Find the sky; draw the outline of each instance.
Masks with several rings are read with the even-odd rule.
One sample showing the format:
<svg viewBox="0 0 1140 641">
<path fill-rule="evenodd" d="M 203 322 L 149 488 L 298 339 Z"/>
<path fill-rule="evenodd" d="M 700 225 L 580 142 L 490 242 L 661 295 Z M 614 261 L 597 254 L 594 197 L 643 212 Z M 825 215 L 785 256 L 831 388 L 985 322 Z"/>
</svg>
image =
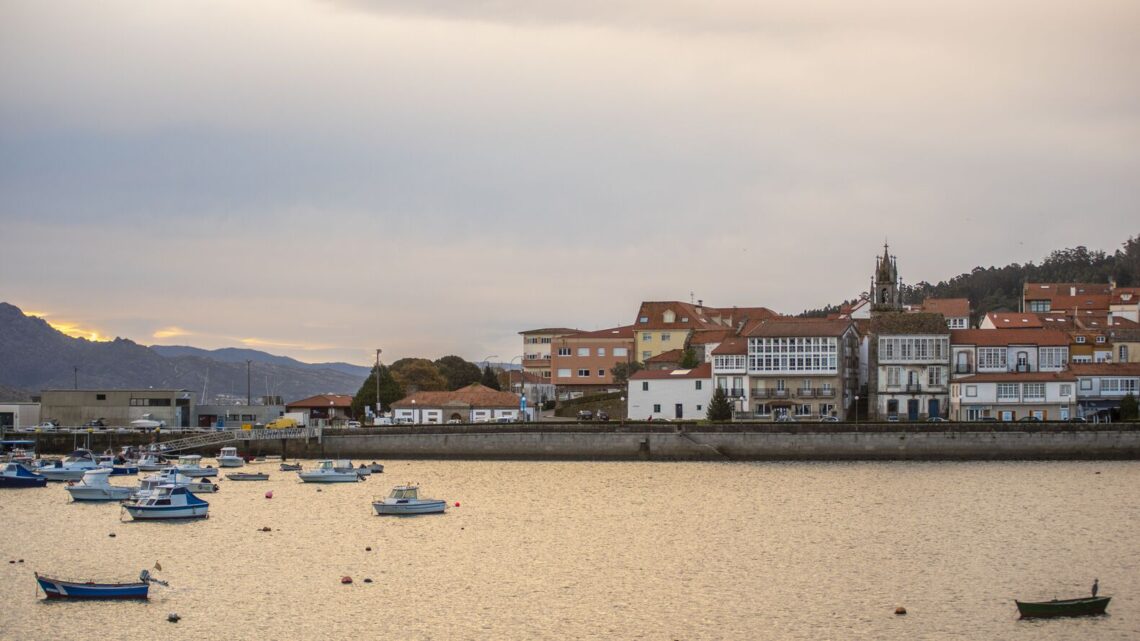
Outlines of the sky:
<svg viewBox="0 0 1140 641">
<path fill-rule="evenodd" d="M 204 347 L 251 347 L 312 362 L 393 360 L 409 356 L 509 360 L 522 353 L 521 330 L 558 326 L 597 329 L 632 323 L 641 300 L 703 300 L 711 306 L 764 306 L 787 314 L 853 298 L 863 292 L 886 239 L 906 282 L 943 280 L 978 266 L 1038 261 L 1053 250 L 1081 245 L 1111 251 L 1138 231 L 1140 184 L 1140 5 L 1132 0 L 956 2 L 790 0 L 374 1 L 359 0 L 115 1 L 0 0 L 0 298 L 75 335 Z"/>
</svg>

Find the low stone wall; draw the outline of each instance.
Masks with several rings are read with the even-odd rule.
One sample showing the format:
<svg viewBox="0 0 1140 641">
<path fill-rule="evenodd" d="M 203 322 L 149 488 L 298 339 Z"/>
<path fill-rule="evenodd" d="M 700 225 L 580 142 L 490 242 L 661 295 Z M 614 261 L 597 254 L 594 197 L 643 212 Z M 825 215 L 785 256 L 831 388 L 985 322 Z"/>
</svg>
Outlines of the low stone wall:
<svg viewBox="0 0 1140 641">
<path fill-rule="evenodd" d="M 681 425 L 659 424 L 602 424 L 586 425 L 569 423 L 498 426 L 443 426 L 327 431 L 321 440 L 233 442 L 245 453 L 278 455 L 284 450 L 288 458 L 346 458 L 374 460 L 406 458 L 624 460 L 973 460 L 1140 459 L 1140 430 L 1133 424 L 1114 429 L 1093 425 L 1066 426 L 1043 424 L 1007 429 L 991 424 L 947 424 L 934 430 L 891 423 L 875 424 L 831 424 L 782 426 L 767 424 Z M 97 450 L 130 443 L 145 444 L 152 436 L 92 434 L 91 447 Z M 42 452 L 60 452 L 72 448 L 73 438 L 68 435 L 38 435 Z M 222 446 L 214 445 L 199 451 L 210 457 Z"/>
</svg>

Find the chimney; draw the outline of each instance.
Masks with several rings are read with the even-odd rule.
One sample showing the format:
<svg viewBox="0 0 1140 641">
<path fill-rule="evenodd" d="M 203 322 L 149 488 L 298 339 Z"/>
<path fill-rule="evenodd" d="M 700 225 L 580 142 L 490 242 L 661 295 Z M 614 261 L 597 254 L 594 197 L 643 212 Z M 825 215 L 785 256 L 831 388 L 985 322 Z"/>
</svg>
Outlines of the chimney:
<svg viewBox="0 0 1140 641">
<path fill-rule="evenodd" d="M 1071 286 L 1070 289 L 1070 296 L 1076 296 L 1076 288 L 1075 286 Z"/>
</svg>

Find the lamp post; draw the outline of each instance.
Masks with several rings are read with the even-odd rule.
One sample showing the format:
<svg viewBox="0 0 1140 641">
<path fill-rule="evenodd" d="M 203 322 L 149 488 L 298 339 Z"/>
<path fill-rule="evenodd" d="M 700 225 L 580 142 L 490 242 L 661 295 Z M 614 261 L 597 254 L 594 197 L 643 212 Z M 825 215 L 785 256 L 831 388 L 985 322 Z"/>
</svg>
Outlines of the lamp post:
<svg viewBox="0 0 1140 641">
<path fill-rule="evenodd" d="M 251 399 L 251 360 L 247 360 L 247 407 L 252 406 Z"/>
<path fill-rule="evenodd" d="M 508 370 L 508 386 L 513 393 L 513 366 Z M 513 365 L 515 359 L 520 359 L 520 369 L 521 367 L 521 361 L 524 357 L 523 355 L 519 355 L 511 358 L 510 364 Z M 525 378 L 520 374 L 520 393 L 525 386 Z"/>
<path fill-rule="evenodd" d="M 855 405 L 855 422 L 857 425 L 859 418 L 859 398 L 860 398 L 858 394 L 854 395 Z"/>
<path fill-rule="evenodd" d="M 739 396 L 740 410 L 739 410 L 742 414 L 745 410 L 745 402 L 746 398 L 742 393 L 740 397 Z"/>
<path fill-rule="evenodd" d="M 413 412 L 412 417 L 412 424 L 418 424 L 417 418 L 416 405 L 416 399 L 411 400 Z"/>
<path fill-rule="evenodd" d="M 380 378 L 379 380 L 380 355 L 383 349 L 377 348 L 376 353 L 375 377 L 376 383 L 376 413 L 374 419 L 374 426 L 377 422 L 375 418 L 379 418 L 382 409 L 380 399 Z"/>
<path fill-rule="evenodd" d="M 622 405 L 622 414 L 620 420 L 621 425 L 624 425 L 624 421 L 628 412 L 627 411 L 626 402 L 626 398 L 623 394 L 620 398 Z"/>
</svg>

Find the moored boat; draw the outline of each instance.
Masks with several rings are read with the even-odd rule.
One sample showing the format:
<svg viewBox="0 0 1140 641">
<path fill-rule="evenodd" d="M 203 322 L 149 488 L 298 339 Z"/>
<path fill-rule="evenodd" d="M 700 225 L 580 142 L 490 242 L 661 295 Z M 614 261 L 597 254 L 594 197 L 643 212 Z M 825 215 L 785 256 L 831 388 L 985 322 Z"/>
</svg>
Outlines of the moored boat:
<svg viewBox="0 0 1140 641">
<path fill-rule="evenodd" d="M 263 481 L 268 480 L 269 476 L 267 473 L 251 473 L 240 472 L 236 473 L 230 473 L 226 474 L 226 478 L 233 481 Z"/>
<path fill-rule="evenodd" d="M 185 487 L 195 494 L 217 492 L 218 486 L 211 481 L 184 476 L 172 468 L 158 473 L 140 478 L 139 484 L 131 498 L 139 498 L 162 485 L 171 485 Z"/>
<path fill-rule="evenodd" d="M 303 469 L 301 464 L 291 464 L 282 462 L 280 465 L 280 471 L 300 471 Z"/>
<path fill-rule="evenodd" d="M 140 471 L 160 471 L 168 468 L 173 465 L 159 454 L 153 453 L 147 453 L 138 460 L 137 465 Z"/>
<path fill-rule="evenodd" d="M 45 593 L 48 599 L 148 599 L 149 584 L 153 582 L 165 585 L 165 582 L 152 578 L 147 570 L 142 570 L 138 581 L 123 583 L 99 583 L 91 581 L 72 581 L 46 577 L 35 573 L 35 577 L 39 586 Z"/>
<path fill-rule="evenodd" d="M 46 478 L 34 472 L 22 463 L 18 462 L 7 462 L 0 471 L 0 488 L 44 487 L 48 483 Z"/>
<path fill-rule="evenodd" d="M 1104 614 L 1111 597 L 1107 596 L 1056 600 L 1040 602 L 1031 602 L 1015 601 L 1022 618 L 1039 618 L 1095 615 Z"/>
<path fill-rule="evenodd" d="M 231 468 L 242 467 L 245 463 L 244 458 L 238 455 L 236 447 L 222 447 L 217 458 L 219 467 L 226 468 Z"/>
<path fill-rule="evenodd" d="M 109 482 L 109 478 L 112 474 L 112 470 L 108 468 L 98 468 L 86 472 L 78 483 L 69 483 L 66 489 L 74 501 L 105 501 L 124 500 L 128 498 L 133 490 L 129 487 L 112 486 Z"/>
<path fill-rule="evenodd" d="M 50 481 L 59 481 L 78 480 L 82 478 L 86 471 L 97 468 L 98 464 L 94 454 L 88 450 L 81 449 L 73 452 L 61 461 L 56 461 L 51 465 L 40 468 L 37 472 Z"/>
<path fill-rule="evenodd" d="M 374 473 L 383 473 L 384 469 L 384 465 L 379 463 L 372 461 L 367 467 Z"/>
<path fill-rule="evenodd" d="M 210 466 L 203 468 L 200 464 L 202 457 L 196 454 L 185 454 L 179 456 L 178 461 L 174 467 L 180 474 L 194 478 L 199 478 L 217 475 L 217 469 Z"/>
<path fill-rule="evenodd" d="M 403 485 L 394 487 L 387 498 L 372 501 L 377 515 L 408 515 L 442 513 L 446 510 L 446 501 L 439 499 L 422 499 L 418 497 L 418 485 Z"/>
<path fill-rule="evenodd" d="M 359 481 L 360 477 L 357 473 L 356 469 L 350 466 L 346 469 L 338 467 L 335 461 L 331 460 L 318 460 L 316 468 L 309 470 L 302 470 L 297 473 L 300 478 L 303 482 L 322 483 L 353 482 Z"/>
<path fill-rule="evenodd" d="M 123 503 L 123 508 L 134 520 L 161 520 L 203 518 L 207 517 L 209 504 L 193 494 L 186 487 L 169 485 L 162 485 L 137 499 Z"/>
</svg>

